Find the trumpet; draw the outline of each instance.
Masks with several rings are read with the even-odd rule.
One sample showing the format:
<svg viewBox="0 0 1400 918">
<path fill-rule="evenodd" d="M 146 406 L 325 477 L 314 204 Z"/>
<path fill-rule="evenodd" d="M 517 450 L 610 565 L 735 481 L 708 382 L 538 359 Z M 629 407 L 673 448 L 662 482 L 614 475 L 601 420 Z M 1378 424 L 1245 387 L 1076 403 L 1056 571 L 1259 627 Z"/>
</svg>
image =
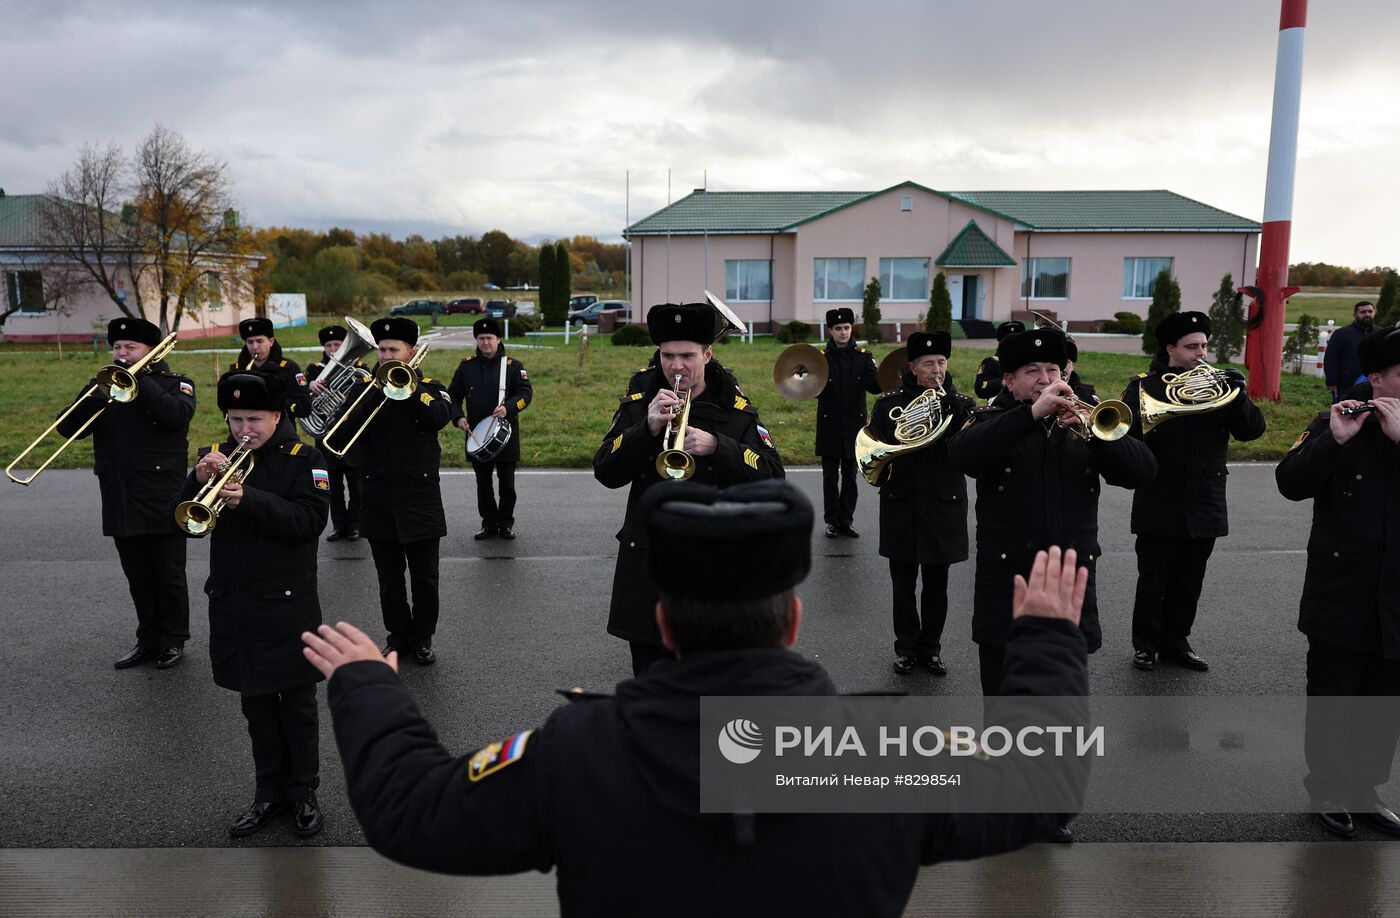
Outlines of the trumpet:
<svg viewBox="0 0 1400 918">
<path fill-rule="evenodd" d="M 138 376 L 166 357 L 175 346 L 177 334 L 172 332 L 145 355 L 128 368 L 117 364 L 110 364 L 99 369 L 94 383 L 44 431 L 7 465 L 5 473 L 10 480 L 26 486 L 36 478 L 75 440 L 81 437 L 112 402 L 123 404 L 129 403 L 137 397 L 139 386 Z M 19 464 L 43 441 L 69 418 L 89 396 L 106 396 L 106 402 L 85 421 L 79 429 L 60 444 L 38 468 L 25 477 L 18 476 L 11 471 Z"/>
<path fill-rule="evenodd" d="M 662 451 L 657 457 L 655 465 L 659 476 L 664 479 L 678 481 L 687 480 L 693 476 L 695 469 L 694 458 L 683 449 L 691 401 L 691 389 L 688 388 L 676 421 L 669 423 L 663 432 Z M 678 388 L 683 375 L 676 374 L 673 389 L 679 398 Z"/>
<path fill-rule="evenodd" d="M 367 385 L 322 437 L 322 444 L 328 453 L 343 458 L 373 421 L 387 401 L 402 401 L 413 397 L 418 385 L 418 369 L 430 348 L 422 339 L 408 361 L 389 360 L 379 364 Z M 331 444 L 332 437 L 338 432 L 347 419 L 351 417 L 365 397 L 377 387 L 384 397 L 344 445 L 338 448 Z"/>
<path fill-rule="evenodd" d="M 1125 402 L 1115 399 L 1103 400 L 1096 405 L 1074 397 L 1076 407 L 1090 411 L 1087 423 L 1081 421 L 1079 426 L 1070 428 L 1072 433 L 1086 440 L 1093 438 L 1109 442 L 1116 441 L 1127 435 L 1132 425 L 1133 416 L 1130 408 Z"/>
<path fill-rule="evenodd" d="M 174 514 L 177 527 L 188 536 L 202 537 L 212 532 L 216 525 L 218 516 L 226 504 L 226 500 L 219 497 L 219 492 L 231 483 L 241 484 L 253 470 L 255 465 L 254 452 L 247 447 L 252 435 L 244 435 L 235 449 L 221 465 L 217 474 L 212 475 L 193 500 L 182 501 L 177 507 Z"/>
</svg>

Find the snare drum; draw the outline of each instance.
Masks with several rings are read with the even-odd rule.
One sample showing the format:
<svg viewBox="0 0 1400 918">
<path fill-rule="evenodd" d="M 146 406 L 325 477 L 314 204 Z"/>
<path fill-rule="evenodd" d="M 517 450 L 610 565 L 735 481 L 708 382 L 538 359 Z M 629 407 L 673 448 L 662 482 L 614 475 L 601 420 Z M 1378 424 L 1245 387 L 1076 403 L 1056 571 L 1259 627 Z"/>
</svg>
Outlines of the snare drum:
<svg viewBox="0 0 1400 918">
<path fill-rule="evenodd" d="M 467 455 L 474 461 L 483 463 L 492 462 L 512 438 L 512 424 L 506 419 L 491 415 L 476 423 L 467 441 Z"/>
</svg>

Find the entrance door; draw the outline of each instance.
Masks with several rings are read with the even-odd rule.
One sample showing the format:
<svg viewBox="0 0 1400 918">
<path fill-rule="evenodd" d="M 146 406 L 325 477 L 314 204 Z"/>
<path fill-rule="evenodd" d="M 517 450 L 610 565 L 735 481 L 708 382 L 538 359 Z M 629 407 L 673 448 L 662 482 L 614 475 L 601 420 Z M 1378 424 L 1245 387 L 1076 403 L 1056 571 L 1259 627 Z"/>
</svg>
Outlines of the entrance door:
<svg viewBox="0 0 1400 918">
<path fill-rule="evenodd" d="M 963 311 L 964 296 L 963 291 L 963 283 L 964 279 L 962 275 L 947 275 L 947 283 L 951 304 L 952 318 L 956 320 L 970 316 Z"/>
<path fill-rule="evenodd" d="M 976 275 L 965 275 L 960 278 L 962 291 L 961 316 L 968 318 L 981 318 L 980 276 Z"/>
</svg>

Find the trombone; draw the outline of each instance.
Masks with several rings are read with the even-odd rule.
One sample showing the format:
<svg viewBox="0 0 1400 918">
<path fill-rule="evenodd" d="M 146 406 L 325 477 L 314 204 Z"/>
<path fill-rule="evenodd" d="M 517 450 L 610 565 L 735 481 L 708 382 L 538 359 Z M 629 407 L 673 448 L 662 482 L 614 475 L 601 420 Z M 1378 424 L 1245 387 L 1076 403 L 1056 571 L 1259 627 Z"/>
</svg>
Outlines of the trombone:
<svg viewBox="0 0 1400 918">
<path fill-rule="evenodd" d="M 203 537 L 214 530 L 219 515 L 227 500 L 218 496 L 221 490 L 231 483 L 241 484 L 253 471 L 255 464 L 255 454 L 247 445 L 252 438 L 244 434 L 239 444 L 220 467 L 218 474 L 211 477 L 192 500 L 183 501 L 177 507 L 174 514 L 177 527 L 188 536 Z"/>
<path fill-rule="evenodd" d="M 175 346 L 177 334 L 172 332 L 139 360 L 127 368 L 117 364 L 110 364 L 99 369 L 94 383 L 43 432 L 6 466 L 5 474 L 11 481 L 27 486 L 36 478 L 75 440 L 81 437 L 111 403 L 129 404 L 137 397 L 139 388 L 138 376 L 166 357 Z M 11 471 L 18 465 L 52 433 L 56 430 L 91 396 L 100 396 L 105 392 L 106 402 L 86 420 L 76 432 L 66 438 L 38 468 L 25 477 L 18 476 Z"/>
<path fill-rule="evenodd" d="M 662 449 L 656 460 L 655 467 L 660 477 L 665 480 L 682 481 L 692 477 L 695 470 L 694 458 L 684 450 L 684 444 L 689 412 L 691 404 L 691 389 L 687 388 L 677 422 L 668 424 L 663 434 Z M 676 374 L 673 390 L 679 398 L 678 388 L 682 375 Z"/>
<path fill-rule="evenodd" d="M 418 385 L 418 369 L 429 349 L 429 344 L 421 341 L 408 361 L 389 360 L 379 365 L 363 390 L 322 437 L 322 444 L 326 451 L 342 459 L 372 422 L 388 400 L 402 401 L 413 397 Z M 350 438 L 343 447 L 337 448 L 331 445 L 331 440 L 348 418 L 352 416 L 365 397 L 376 388 L 382 390 L 383 398 Z"/>
</svg>

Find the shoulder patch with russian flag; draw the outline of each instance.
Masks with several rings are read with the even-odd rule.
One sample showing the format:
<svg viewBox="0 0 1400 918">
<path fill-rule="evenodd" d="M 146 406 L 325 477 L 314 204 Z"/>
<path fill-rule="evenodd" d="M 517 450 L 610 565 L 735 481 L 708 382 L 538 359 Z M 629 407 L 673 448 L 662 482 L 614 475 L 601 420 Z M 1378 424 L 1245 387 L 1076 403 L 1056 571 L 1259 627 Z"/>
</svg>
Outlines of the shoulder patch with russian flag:
<svg viewBox="0 0 1400 918">
<path fill-rule="evenodd" d="M 528 374 L 525 368 L 521 366 L 519 371 L 520 379 L 524 380 L 528 380 Z"/>
<path fill-rule="evenodd" d="M 179 388 L 184 395 L 190 396 L 194 396 L 194 388 L 192 383 L 183 381 L 179 383 Z"/>
<path fill-rule="evenodd" d="M 469 781 L 477 782 L 519 760 L 524 756 L 533 730 L 525 730 L 514 735 L 503 741 L 491 743 L 474 754 L 469 761 L 468 768 Z"/>
<path fill-rule="evenodd" d="M 324 490 L 330 490 L 330 485 L 327 469 L 313 468 L 311 472 L 314 485 L 317 489 Z"/>
<path fill-rule="evenodd" d="M 304 386 L 308 385 L 306 377 L 304 373 L 299 372 L 294 375 L 298 384 Z"/>
<path fill-rule="evenodd" d="M 763 442 L 770 448 L 775 448 L 774 443 L 768 430 L 761 425 L 756 425 L 756 430 Z"/>
</svg>

